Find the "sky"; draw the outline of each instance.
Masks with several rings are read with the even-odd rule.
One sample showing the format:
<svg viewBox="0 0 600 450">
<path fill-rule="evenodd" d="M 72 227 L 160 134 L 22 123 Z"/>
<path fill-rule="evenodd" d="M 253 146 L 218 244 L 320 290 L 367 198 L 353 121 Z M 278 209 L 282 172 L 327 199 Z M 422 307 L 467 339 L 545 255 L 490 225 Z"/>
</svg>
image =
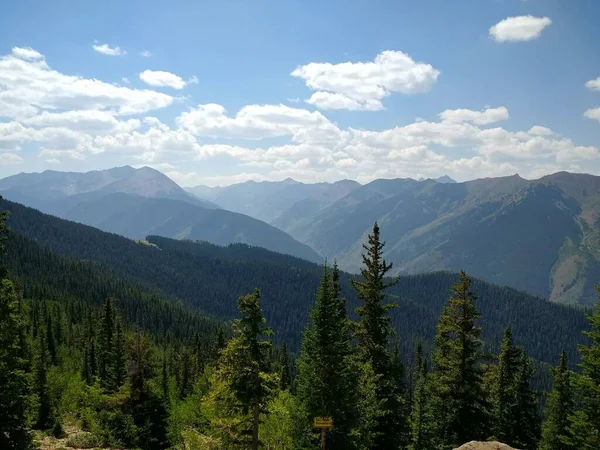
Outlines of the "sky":
<svg viewBox="0 0 600 450">
<path fill-rule="evenodd" d="M 600 174 L 600 0 L 264 0 L 130 1 L 4 0 L 0 6 L 0 177 L 43 170 L 88 171 L 126 165 L 155 167 L 183 186 L 224 185 L 251 180 L 281 180 L 289 177 L 305 182 L 353 179 L 365 183 L 377 178 L 450 176 L 459 181 L 517 174 L 530 179 L 563 170 Z"/>
</svg>

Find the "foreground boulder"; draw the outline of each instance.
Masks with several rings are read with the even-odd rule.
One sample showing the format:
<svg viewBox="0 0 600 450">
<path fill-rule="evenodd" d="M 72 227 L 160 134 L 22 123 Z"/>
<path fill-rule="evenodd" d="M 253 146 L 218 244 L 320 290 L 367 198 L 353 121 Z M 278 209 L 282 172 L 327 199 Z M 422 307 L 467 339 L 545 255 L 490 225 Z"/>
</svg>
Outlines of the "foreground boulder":
<svg viewBox="0 0 600 450">
<path fill-rule="evenodd" d="M 496 441 L 492 442 L 471 441 L 471 442 L 465 444 L 453 450 L 519 450 L 504 444 Z"/>
</svg>

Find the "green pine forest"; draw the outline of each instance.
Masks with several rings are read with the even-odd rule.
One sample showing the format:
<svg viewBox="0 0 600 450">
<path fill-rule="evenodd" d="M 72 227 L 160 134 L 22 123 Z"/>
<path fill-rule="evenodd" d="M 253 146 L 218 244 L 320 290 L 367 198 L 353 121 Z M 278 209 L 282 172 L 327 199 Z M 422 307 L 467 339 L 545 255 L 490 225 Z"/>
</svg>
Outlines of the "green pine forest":
<svg viewBox="0 0 600 450">
<path fill-rule="evenodd" d="M 393 266 L 385 261 L 377 223 L 365 243 L 360 276 L 340 272 L 334 260 L 322 266 L 244 245 L 223 247 L 151 236 L 141 243 L 43 214 L 0 199 L 0 449 L 31 449 L 54 440 L 72 448 L 151 449 L 320 449 L 322 432 L 312 426 L 314 416 L 332 417 L 333 427 L 325 433 L 327 449 L 452 449 L 471 440 L 499 440 L 522 450 L 600 449 L 600 303 L 591 311 L 551 304 L 518 291 L 473 280 L 465 273 L 443 273 L 395 278 L 388 276 Z"/>
</svg>

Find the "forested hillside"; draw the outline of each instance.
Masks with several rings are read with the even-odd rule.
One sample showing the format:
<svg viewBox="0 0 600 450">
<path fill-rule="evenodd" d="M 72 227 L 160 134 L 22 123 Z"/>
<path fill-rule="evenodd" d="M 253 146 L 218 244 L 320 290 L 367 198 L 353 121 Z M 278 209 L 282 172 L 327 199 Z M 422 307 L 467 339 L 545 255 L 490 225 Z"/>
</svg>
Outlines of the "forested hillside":
<svg viewBox="0 0 600 450">
<path fill-rule="evenodd" d="M 303 260 L 243 245 L 225 247 L 149 236 L 147 243 L 139 243 L 89 227 L 42 214 L 30 208 L 5 201 L 0 206 L 12 211 L 9 223 L 12 229 L 63 256 L 78 260 L 95 261 L 112 273 L 133 280 L 141 286 L 179 299 L 196 310 L 218 318 L 229 320 L 236 316 L 235 298 L 259 287 L 262 293 L 262 307 L 269 322 L 276 332 L 276 340 L 285 342 L 296 351 L 320 279 L 321 267 Z M 554 362 L 557 352 L 564 347 L 573 362 L 577 359 L 576 344 L 582 340 L 580 332 L 586 325 L 583 311 L 553 304 L 512 289 L 475 281 L 475 287 L 479 293 L 478 306 L 481 310 L 485 341 L 495 346 L 501 339 L 505 324 L 510 323 L 516 340 L 523 345 L 532 357 L 548 363 Z M 404 277 L 389 292 L 389 297 L 399 304 L 399 308 L 391 313 L 393 327 L 397 329 L 401 353 L 405 356 L 412 353 L 416 341 L 421 340 L 427 345 L 433 338 L 436 322 L 455 276 L 448 272 Z M 349 283 L 350 275 L 342 272 L 340 284 L 352 311 L 357 304 L 357 299 Z M 16 255 L 8 253 L 9 260 Z"/>
<path fill-rule="evenodd" d="M 501 310 L 537 305 L 545 321 L 562 314 L 571 320 L 547 322 L 546 327 L 573 326 L 582 319 L 580 311 L 550 304 L 509 289 L 474 282 L 466 275 L 439 274 L 398 280 L 386 277 L 391 268 L 385 261 L 377 223 L 368 238 L 361 277 L 348 280 L 348 274 L 283 255 L 242 245 L 225 247 L 151 237 L 142 244 L 40 213 L 6 201 L 20 230 L 6 231 L 6 212 L 0 213 L 0 271 L 0 383 L 0 447 L 10 449 L 55 448 L 59 446 L 83 448 L 238 450 L 246 449 L 309 450 L 326 436 L 328 449 L 450 449 L 470 440 L 492 437 L 526 450 L 553 449 L 556 442 L 565 442 L 567 450 L 598 445 L 598 404 L 593 388 L 597 383 L 597 353 L 600 342 L 600 310 L 588 318 L 592 327 L 581 350 L 582 374 L 569 373 L 567 352 L 563 351 L 553 377 L 543 425 L 539 413 L 535 369 L 547 371 L 529 356 L 544 353 L 552 346 L 539 335 L 513 336 L 512 330 L 521 327 L 519 319 Z M 199 281 L 212 285 L 221 271 L 230 280 L 242 278 L 247 271 L 270 290 L 276 277 L 265 277 L 266 272 L 290 270 L 305 281 L 313 299 L 305 299 L 311 314 L 302 335 L 297 363 L 283 347 L 272 346 L 284 324 L 271 328 L 278 317 L 263 317 L 263 292 L 256 288 L 237 298 L 237 318 L 231 328 L 193 312 L 166 289 L 173 285 L 152 284 L 147 277 L 158 276 L 152 264 L 139 267 L 143 276 L 126 273 L 109 252 L 119 242 L 126 262 L 139 264 L 141 255 L 158 261 L 166 278 L 193 261 Z M 436 281 L 452 284 L 437 308 L 435 334 L 404 354 L 401 349 L 421 332 L 419 326 L 408 332 L 409 324 L 427 319 L 417 311 L 435 308 L 423 299 L 438 296 Z M 231 312 L 215 308 L 216 298 L 200 297 L 196 304 L 224 317 Z M 499 340 L 491 339 L 493 324 L 479 310 L 504 323 Z M 317 415 L 332 421 L 333 428 L 318 430 L 311 425 Z M 74 233 L 69 245 L 59 245 L 61 226 Z M 103 246 L 92 259 L 80 256 L 91 249 L 90 243 Z M 291 293 L 279 283 L 280 299 Z M 354 291 L 352 306 L 342 295 Z M 530 328 L 537 325 L 533 314 L 528 317 Z M 392 323 L 401 331 L 394 335 Z"/>
<path fill-rule="evenodd" d="M 297 226 L 283 215 L 277 222 L 283 229 L 328 258 L 337 258 L 342 268 L 353 272 L 359 269 L 362 245 L 374 221 L 378 221 L 387 242 L 386 257 L 394 263 L 394 272 L 409 274 L 442 270 L 457 271 L 463 268 L 475 276 L 491 282 L 510 286 L 561 303 L 594 304 L 596 297 L 594 286 L 600 277 L 600 176 L 561 172 L 535 180 L 526 180 L 518 176 L 479 179 L 460 183 L 439 183 L 432 180 L 417 181 L 412 179 L 379 179 L 353 190 L 349 194 L 308 217 L 304 216 Z"/>
</svg>

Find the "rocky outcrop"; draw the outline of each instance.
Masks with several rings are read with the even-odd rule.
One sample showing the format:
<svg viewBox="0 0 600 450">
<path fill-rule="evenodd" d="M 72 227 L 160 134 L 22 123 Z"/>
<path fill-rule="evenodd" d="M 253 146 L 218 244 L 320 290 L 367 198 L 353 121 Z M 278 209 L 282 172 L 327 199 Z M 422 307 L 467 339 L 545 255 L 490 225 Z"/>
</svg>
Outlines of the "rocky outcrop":
<svg viewBox="0 0 600 450">
<path fill-rule="evenodd" d="M 493 441 L 495 442 L 488 442 L 472 441 L 465 444 L 453 450 L 519 450 L 499 442 Z"/>
</svg>

